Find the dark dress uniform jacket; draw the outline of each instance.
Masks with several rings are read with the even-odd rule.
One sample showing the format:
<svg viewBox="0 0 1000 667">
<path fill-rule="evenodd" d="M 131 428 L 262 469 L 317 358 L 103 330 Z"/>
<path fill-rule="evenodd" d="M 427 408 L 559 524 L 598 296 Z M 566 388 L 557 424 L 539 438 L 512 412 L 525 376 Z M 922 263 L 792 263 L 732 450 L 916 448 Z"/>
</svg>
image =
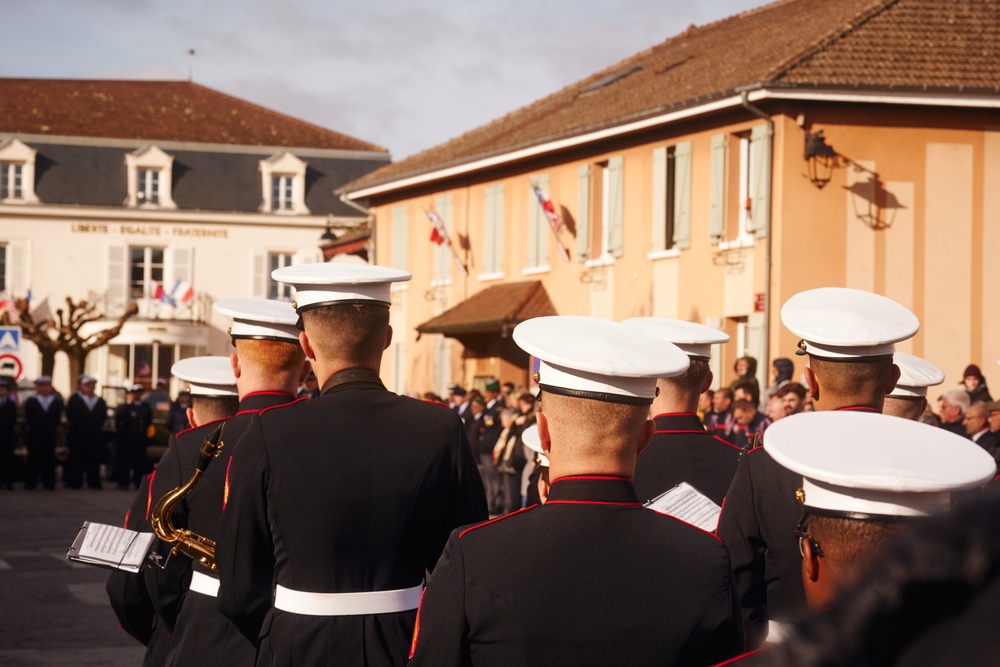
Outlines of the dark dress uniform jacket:
<svg viewBox="0 0 1000 667">
<path fill-rule="evenodd" d="M 55 487 L 55 470 L 56 462 L 55 453 L 57 429 L 61 421 L 64 408 L 63 399 L 57 394 L 52 394 L 50 404 L 46 410 L 38 395 L 33 395 L 25 401 L 24 410 L 27 429 L 28 464 L 26 488 L 34 488 L 39 474 L 44 487 L 51 489 Z"/>
<path fill-rule="evenodd" d="M 172 524 L 179 528 L 187 528 L 201 536 L 216 540 L 225 500 L 226 475 L 230 459 L 237 443 L 254 415 L 263 409 L 294 401 L 293 395 L 277 392 L 259 392 L 242 397 L 236 416 L 180 432 L 172 439 L 158 466 L 153 483 L 153 495 L 157 500 L 188 481 L 194 474 L 203 443 L 220 425 L 222 447 L 218 457 L 212 461 L 191 492 L 175 508 L 172 514 Z M 146 576 L 153 575 L 158 591 L 157 598 L 168 607 L 161 612 L 168 616 L 173 633 L 166 665 L 253 665 L 257 648 L 218 610 L 217 599 L 188 589 L 185 578 L 149 568 Z M 185 555 L 179 555 L 172 559 L 171 564 L 216 578 L 215 573 Z"/>
<path fill-rule="evenodd" d="M 654 499 L 681 482 L 686 482 L 720 506 L 731 484 L 742 450 L 723 439 L 709 434 L 695 413 L 660 414 L 654 418 L 656 430 L 650 443 L 637 459 L 634 483 L 639 498 L 644 502 Z"/>
<path fill-rule="evenodd" d="M 559 478 L 551 485 L 549 501 L 452 534 L 421 603 L 411 665 L 417 667 L 468 665 L 538 666 L 581 665 L 711 665 L 742 652 L 744 643 L 740 614 L 725 547 L 716 537 L 669 516 L 641 507 L 630 480 L 621 477 L 583 476 Z"/>
<path fill-rule="evenodd" d="M 796 491 L 802 487 L 802 477 L 779 465 L 761 446 L 748 452 L 740 461 L 721 514 L 717 533 L 729 548 L 749 645 L 756 648 L 767 635 L 768 619 L 783 622 L 794 620 L 807 609 L 801 571 L 801 557 L 794 531 L 803 514 L 803 507 L 796 499 Z M 869 408 L 844 408 L 873 411 Z"/>
<path fill-rule="evenodd" d="M 117 570 L 110 574 L 106 588 L 112 607 L 122 629 L 148 648 L 142 664 L 148 667 L 158 667 L 164 664 L 170 641 L 169 631 L 163 621 L 158 618 L 143 575 Z M 149 532 L 149 518 L 155 502 L 150 492 L 149 483 L 152 475 L 146 475 L 143 480 L 123 523 L 126 529 Z"/>
<path fill-rule="evenodd" d="M 345 616 L 313 616 L 273 608 L 273 585 L 317 594 L 386 591 L 416 587 L 438 559 L 452 528 L 487 518 L 483 489 L 460 418 L 446 407 L 387 392 L 374 371 L 353 368 L 331 376 L 318 398 L 264 411 L 254 417 L 236 449 L 230 469 L 230 492 L 220 527 L 217 560 L 220 578 L 219 607 L 246 636 L 258 642 L 257 665 L 401 665 L 406 661 L 417 611 Z"/>
</svg>

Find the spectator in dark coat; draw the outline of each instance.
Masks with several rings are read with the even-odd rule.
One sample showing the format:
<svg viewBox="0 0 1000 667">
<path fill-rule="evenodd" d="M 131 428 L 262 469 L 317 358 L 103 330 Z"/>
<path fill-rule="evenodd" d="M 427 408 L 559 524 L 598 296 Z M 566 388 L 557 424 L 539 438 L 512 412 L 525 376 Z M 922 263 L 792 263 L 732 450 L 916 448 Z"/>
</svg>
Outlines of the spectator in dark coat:
<svg viewBox="0 0 1000 667">
<path fill-rule="evenodd" d="M 734 370 L 738 377 L 730 383 L 729 389 L 735 392 L 736 389 L 741 383 L 748 382 L 753 385 L 754 393 L 759 399 L 760 393 L 760 389 L 758 381 L 756 377 L 757 361 L 753 356 L 744 356 L 737 359 L 734 365 Z"/>
<path fill-rule="evenodd" d="M 17 406 L 10 394 L 10 386 L 0 377 L 0 482 L 6 489 L 12 489 L 14 477 L 14 449 L 16 445 L 16 437 L 15 428 L 17 420 Z"/>
<path fill-rule="evenodd" d="M 187 410 L 190 405 L 190 392 L 186 390 L 179 391 L 177 399 L 171 405 L 167 418 L 166 425 L 172 435 L 175 435 L 181 431 L 190 428 L 187 415 Z"/>
<path fill-rule="evenodd" d="M 984 402 L 988 403 L 993 401 L 987 386 L 986 380 L 977 365 L 971 364 L 966 367 L 963 376 L 963 383 L 970 399 L 970 404 L 978 402 Z"/>
</svg>

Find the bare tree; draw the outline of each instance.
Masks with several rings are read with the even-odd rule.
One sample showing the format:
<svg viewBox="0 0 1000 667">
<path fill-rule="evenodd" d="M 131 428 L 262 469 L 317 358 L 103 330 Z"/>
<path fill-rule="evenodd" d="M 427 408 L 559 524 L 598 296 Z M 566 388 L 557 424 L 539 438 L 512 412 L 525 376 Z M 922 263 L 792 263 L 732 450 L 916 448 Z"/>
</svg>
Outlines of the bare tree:
<svg viewBox="0 0 1000 667">
<path fill-rule="evenodd" d="M 16 318 L 6 311 L 0 317 L 0 324 L 21 326 L 23 337 L 35 344 L 42 356 L 42 375 L 51 375 L 54 369 L 56 353 L 62 351 L 68 356 L 69 364 L 70 386 L 75 386 L 74 380 L 84 369 L 87 356 L 91 351 L 104 345 L 119 334 L 124 323 L 138 312 L 137 304 L 130 304 L 112 326 L 84 335 L 80 331 L 86 324 L 104 319 L 104 315 L 96 305 L 85 300 L 74 302 L 71 297 L 66 297 L 66 308 L 56 309 L 55 316 L 36 320 L 30 311 L 29 303 L 24 299 L 15 300 Z"/>
</svg>

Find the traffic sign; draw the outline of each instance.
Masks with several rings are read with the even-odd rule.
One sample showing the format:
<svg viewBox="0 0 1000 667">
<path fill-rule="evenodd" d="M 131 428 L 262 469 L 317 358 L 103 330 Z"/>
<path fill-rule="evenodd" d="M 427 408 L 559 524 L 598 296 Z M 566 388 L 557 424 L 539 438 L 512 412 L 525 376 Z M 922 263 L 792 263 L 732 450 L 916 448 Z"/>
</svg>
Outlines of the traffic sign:
<svg viewBox="0 0 1000 667">
<path fill-rule="evenodd" d="M 0 376 L 9 376 L 14 377 L 15 381 L 19 381 L 23 374 L 23 366 L 21 360 L 15 354 L 0 354 Z"/>
<path fill-rule="evenodd" d="M 20 326 L 6 326 L 0 328 L 0 353 L 7 352 L 15 352 L 19 351 L 19 346 L 22 332 Z"/>
</svg>

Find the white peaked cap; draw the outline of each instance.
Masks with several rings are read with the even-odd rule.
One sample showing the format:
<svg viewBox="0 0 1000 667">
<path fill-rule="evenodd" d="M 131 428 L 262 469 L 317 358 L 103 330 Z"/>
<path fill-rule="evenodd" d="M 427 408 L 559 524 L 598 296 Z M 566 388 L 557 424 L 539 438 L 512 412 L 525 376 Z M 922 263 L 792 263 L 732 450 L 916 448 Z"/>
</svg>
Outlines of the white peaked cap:
<svg viewBox="0 0 1000 667">
<path fill-rule="evenodd" d="M 411 274 L 405 271 L 387 267 L 364 264 L 314 263 L 284 267 L 272 271 L 272 278 L 280 282 L 289 284 L 296 290 L 294 308 L 300 315 L 304 310 L 340 303 L 375 302 L 390 304 L 390 287 L 392 283 L 410 280 Z"/>
<path fill-rule="evenodd" d="M 711 345 L 729 342 L 730 336 L 724 332 L 709 326 L 675 319 L 652 317 L 637 317 L 624 320 L 622 324 L 634 327 L 656 336 L 675 345 L 694 359 L 709 360 L 711 356 Z"/>
<path fill-rule="evenodd" d="M 919 320 L 910 310 L 890 299 L 873 293 L 849 288 L 827 287 L 802 292 L 790 298 L 781 308 L 781 319 L 786 328 L 802 339 L 798 354 L 805 353 L 822 358 L 845 359 L 890 355 L 894 353 L 895 343 L 911 338 L 919 329 Z"/>
<path fill-rule="evenodd" d="M 980 487 L 993 478 L 997 467 L 992 456 L 970 440 L 940 428 L 896 417 L 875 413 L 851 411 L 830 411 L 796 414 L 775 422 L 767 430 L 764 447 L 776 462 L 803 477 L 803 502 L 806 507 L 839 515 L 922 516 L 948 512 L 953 492 Z"/>
<path fill-rule="evenodd" d="M 538 430 L 537 424 L 531 424 L 521 433 L 521 439 L 524 445 L 537 454 L 538 461 L 540 466 L 545 467 L 549 467 L 549 461 L 547 456 L 542 448 Z"/>
<path fill-rule="evenodd" d="M 928 387 L 943 384 L 945 377 L 944 372 L 931 362 L 907 353 L 895 352 L 893 360 L 900 370 L 900 377 L 894 389 L 888 396 L 897 398 L 920 397 L 926 397 Z"/>
<path fill-rule="evenodd" d="M 171 374 L 188 383 L 190 388 L 190 394 L 194 397 L 215 397 L 238 396 L 235 377 L 229 356 L 202 356 L 183 359 L 172 365 Z"/>
<path fill-rule="evenodd" d="M 689 357 L 677 347 L 638 329 L 608 320 L 581 316 L 550 316 L 526 320 L 514 328 L 513 340 L 522 350 L 538 358 L 540 362 L 537 380 L 543 391 L 610 402 L 648 405 L 655 396 L 656 379 L 681 375 L 690 365 Z"/>
<path fill-rule="evenodd" d="M 233 340 L 242 339 L 251 339 L 281 341 L 298 344 L 297 314 L 289 302 L 273 300 L 249 298 L 236 298 L 216 301 L 213 305 L 215 311 L 233 320 L 228 332 Z"/>
</svg>

